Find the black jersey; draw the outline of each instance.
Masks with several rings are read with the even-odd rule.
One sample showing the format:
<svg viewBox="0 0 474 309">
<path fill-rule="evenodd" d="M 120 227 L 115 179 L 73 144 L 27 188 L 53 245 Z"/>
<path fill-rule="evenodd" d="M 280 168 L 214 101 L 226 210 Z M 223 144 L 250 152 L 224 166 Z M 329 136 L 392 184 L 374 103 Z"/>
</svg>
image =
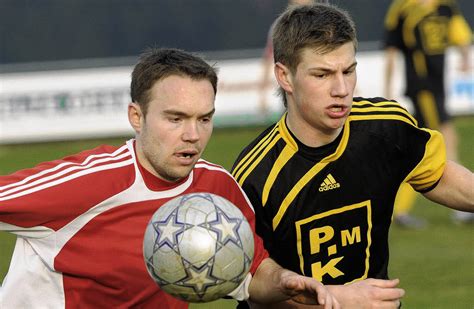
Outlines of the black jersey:
<svg viewBox="0 0 474 309">
<path fill-rule="evenodd" d="M 428 191 L 436 185 L 442 174 L 446 162 L 442 135 L 435 131 L 418 128 L 415 120 L 396 102 L 379 99 L 369 99 L 355 98 L 351 112 L 341 133 L 335 141 L 322 147 L 311 148 L 298 141 L 289 130 L 285 122 L 286 114 L 277 123 L 267 129 L 240 154 L 232 169 L 232 173 L 247 194 L 255 209 L 257 232 L 264 240 L 265 245 L 273 258 L 284 267 L 319 280 L 326 284 L 343 284 L 366 278 L 388 278 L 387 267 L 389 258 L 388 235 L 395 196 L 401 183 L 406 181 L 419 191 Z"/>
<path fill-rule="evenodd" d="M 405 66 L 406 94 L 414 99 L 420 89 L 426 89 L 438 96 L 444 96 L 444 72 L 445 52 L 450 45 L 468 45 L 471 41 L 472 34 L 468 24 L 462 16 L 455 2 L 451 0 L 437 0 L 431 5 L 419 5 L 419 1 L 409 0 L 395 0 L 390 7 L 385 18 L 385 46 L 393 46 L 401 50 L 404 55 Z"/>
</svg>

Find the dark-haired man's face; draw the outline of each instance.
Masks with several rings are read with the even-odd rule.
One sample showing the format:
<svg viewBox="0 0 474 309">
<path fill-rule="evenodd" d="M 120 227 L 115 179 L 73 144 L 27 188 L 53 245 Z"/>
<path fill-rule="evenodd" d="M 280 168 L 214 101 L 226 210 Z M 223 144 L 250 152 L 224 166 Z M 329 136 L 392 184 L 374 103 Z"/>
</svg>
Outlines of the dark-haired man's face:
<svg viewBox="0 0 474 309">
<path fill-rule="evenodd" d="M 165 180 L 174 182 L 188 176 L 207 145 L 213 130 L 212 117 L 214 113 L 214 105 L 215 95 L 211 83 L 207 80 L 194 80 L 188 77 L 173 75 L 156 82 L 150 92 L 150 99 L 146 116 L 141 119 L 139 128 L 135 127 L 137 143 L 137 152 L 139 161 L 148 171 Z"/>
</svg>

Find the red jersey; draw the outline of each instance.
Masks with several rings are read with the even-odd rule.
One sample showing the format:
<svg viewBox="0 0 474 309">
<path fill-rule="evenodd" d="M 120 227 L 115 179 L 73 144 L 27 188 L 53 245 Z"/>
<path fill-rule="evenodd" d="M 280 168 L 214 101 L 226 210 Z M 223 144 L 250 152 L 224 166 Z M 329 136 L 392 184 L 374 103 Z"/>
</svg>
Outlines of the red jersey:
<svg viewBox="0 0 474 309">
<path fill-rule="evenodd" d="M 103 146 L 58 160 L 41 164 L 31 169 L 22 170 L 7 176 L 0 176 L 0 230 L 8 231 L 18 236 L 9 271 L 0 290 L 0 308 L 86 308 L 90 307 L 107 308 L 188 308 L 187 303 L 174 298 L 163 292 L 148 274 L 143 257 L 143 238 L 146 227 L 152 215 L 162 204 L 179 195 L 195 192 L 210 192 L 225 197 L 239 207 L 254 230 L 255 220 L 253 209 L 246 196 L 229 173 L 221 167 L 200 159 L 188 177 L 177 183 L 170 183 L 156 177 L 144 169 L 137 161 L 134 149 L 134 139 L 119 147 Z M 260 238 L 256 235 L 254 260 L 250 273 L 254 273 L 261 261 L 268 256 Z"/>
</svg>

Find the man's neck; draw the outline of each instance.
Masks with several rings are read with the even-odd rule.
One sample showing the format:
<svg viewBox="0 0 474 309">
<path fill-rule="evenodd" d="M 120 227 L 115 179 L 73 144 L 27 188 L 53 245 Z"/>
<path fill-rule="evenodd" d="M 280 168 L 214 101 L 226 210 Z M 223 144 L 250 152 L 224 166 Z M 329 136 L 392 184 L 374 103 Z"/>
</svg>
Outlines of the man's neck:
<svg viewBox="0 0 474 309">
<path fill-rule="evenodd" d="M 343 127 L 338 128 L 330 130 L 325 130 L 316 128 L 304 122 L 300 121 L 292 121 L 290 116 L 286 118 L 286 124 L 291 132 L 295 135 L 298 140 L 307 146 L 312 147 L 318 147 L 326 145 L 334 141 L 339 135 L 343 128 Z"/>
</svg>

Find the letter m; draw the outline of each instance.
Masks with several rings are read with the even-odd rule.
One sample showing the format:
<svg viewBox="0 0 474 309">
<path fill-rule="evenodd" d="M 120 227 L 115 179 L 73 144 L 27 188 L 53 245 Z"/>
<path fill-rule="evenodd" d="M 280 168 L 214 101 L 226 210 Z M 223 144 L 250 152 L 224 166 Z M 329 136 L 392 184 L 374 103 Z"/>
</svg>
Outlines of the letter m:
<svg viewBox="0 0 474 309">
<path fill-rule="evenodd" d="M 361 237 L 360 228 L 359 226 L 352 228 L 352 232 L 351 232 L 348 230 L 342 230 L 341 233 L 341 238 L 342 246 L 344 247 L 348 245 L 349 244 L 354 244 L 356 241 L 357 243 L 361 242 Z"/>
</svg>

